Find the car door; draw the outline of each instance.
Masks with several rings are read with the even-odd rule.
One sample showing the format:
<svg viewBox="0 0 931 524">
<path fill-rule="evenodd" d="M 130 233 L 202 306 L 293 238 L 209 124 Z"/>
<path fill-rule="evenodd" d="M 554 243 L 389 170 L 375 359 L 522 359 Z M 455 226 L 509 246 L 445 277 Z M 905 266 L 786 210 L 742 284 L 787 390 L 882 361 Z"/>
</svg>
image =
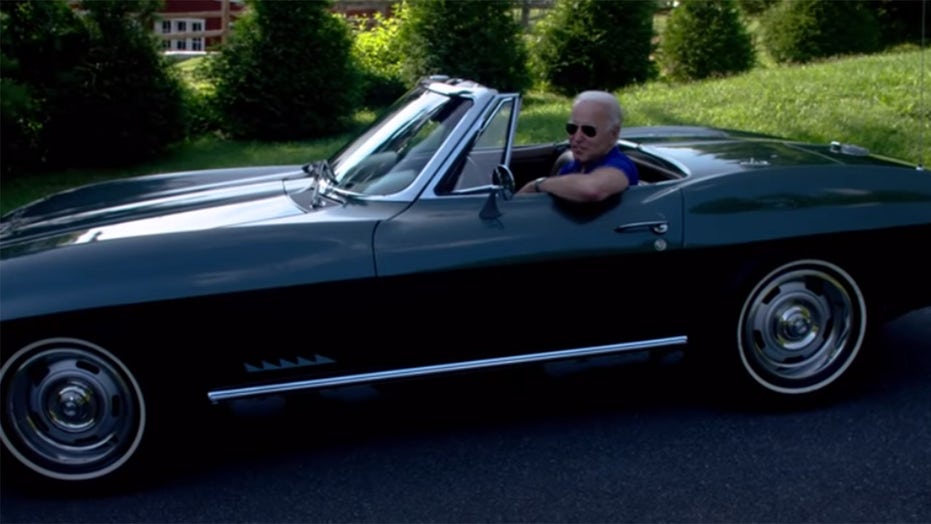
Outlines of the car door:
<svg viewBox="0 0 931 524">
<path fill-rule="evenodd" d="M 666 337 L 682 335 L 674 324 L 663 320 L 680 316 L 670 295 L 676 288 L 675 254 L 682 245 L 682 205 L 680 193 L 671 185 L 631 186 L 622 196 L 597 205 L 570 204 L 545 194 L 508 196 L 490 188 L 495 161 L 507 165 L 519 100 L 504 96 L 461 156 L 450 160 L 449 175 L 432 186 L 405 211 L 377 226 L 374 238 L 375 261 L 380 287 L 402 336 L 394 355 L 408 365 L 442 363 L 622 345 L 649 347 Z M 464 176 L 473 177 L 472 182 L 462 183 Z M 488 134 L 504 134 L 500 140 Z M 480 174 L 487 172 L 487 185 Z"/>
</svg>

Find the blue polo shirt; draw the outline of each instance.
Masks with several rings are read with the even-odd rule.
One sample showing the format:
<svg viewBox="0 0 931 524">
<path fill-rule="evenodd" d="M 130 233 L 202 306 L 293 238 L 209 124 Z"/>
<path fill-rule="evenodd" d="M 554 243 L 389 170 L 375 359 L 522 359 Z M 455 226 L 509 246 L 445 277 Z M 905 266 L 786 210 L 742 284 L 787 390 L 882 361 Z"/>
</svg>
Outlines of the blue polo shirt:
<svg viewBox="0 0 931 524">
<path fill-rule="evenodd" d="M 588 173 L 599 167 L 606 166 L 614 167 L 623 171 L 626 175 L 630 185 L 637 185 L 639 181 L 639 177 L 637 168 L 633 161 L 616 146 L 611 149 L 607 155 L 587 165 L 582 165 L 579 161 L 574 160 L 563 166 L 558 175 L 573 173 Z"/>
</svg>

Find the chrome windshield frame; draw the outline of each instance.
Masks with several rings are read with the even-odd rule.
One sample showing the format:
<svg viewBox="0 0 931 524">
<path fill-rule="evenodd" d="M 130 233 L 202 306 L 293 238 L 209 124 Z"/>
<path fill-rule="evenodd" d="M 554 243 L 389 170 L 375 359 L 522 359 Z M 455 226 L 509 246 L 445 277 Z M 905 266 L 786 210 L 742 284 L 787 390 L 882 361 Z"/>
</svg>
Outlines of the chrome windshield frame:
<svg viewBox="0 0 931 524">
<path fill-rule="evenodd" d="M 417 90 L 451 97 L 461 97 L 469 99 L 472 105 L 449 132 L 412 182 L 401 190 L 388 194 L 366 194 L 338 187 L 331 183 L 324 181 L 321 191 L 327 193 L 335 193 L 342 197 L 379 201 L 410 202 L 414 201 L 432 181 L 441 177 L 448 165 L 448 160 L 458 154 L 481 125 L 488 106 L 497 100 L 497 91 L 474 83 L 454 84 L 435 82 L 430 84 L 421 86 L 405 95 L 409 96 Z M 350 143 L 332 158 L 347 154 L 347 147 L 358 147 Z M 370 132 L 372 128 L 368 128 L 358 136 L 361 137 Z"/>
</svg>

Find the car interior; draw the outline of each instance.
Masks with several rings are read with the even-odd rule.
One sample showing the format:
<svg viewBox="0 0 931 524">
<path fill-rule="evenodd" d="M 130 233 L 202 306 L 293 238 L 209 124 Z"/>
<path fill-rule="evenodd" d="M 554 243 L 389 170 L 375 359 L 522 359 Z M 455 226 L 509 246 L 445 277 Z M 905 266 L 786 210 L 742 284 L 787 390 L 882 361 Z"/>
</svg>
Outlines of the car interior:
<svg viewBox="0 0 931 524">
<path fill-rule="evenodd" d="M 544 175 L 552 176 L 559 172 L 561 167 L 572 160 L 572 155 L 567 142 L 551 144 L 520 146 L 513 148 L 510 166 L 515 178 L 516 186 L 520 187 L 530 181 Z M 684 178 L 685 174 L 674 166 L 648 153 L 621 145 L 621 150 L 631 158 L 638 168 L 641 184 L 648 184 Z"/>
<path fill-rule="evenodd" d="M 515 146 L 512 150 L 509 166 L 514 176 L 516 189 L 541 176 L 552 176 L 558 173 L 561 167 L 572 160 L 572 155 L 567 142 Z M 501 160 L 502 152 L 500 147 L 473 149 L 461 157 L 457 164 L 437 187 L 437 192 L 441 194 L 459 193 L 485 187 L 491 184 L 492 173 Z M 685 178 L 685 174 L 673 165 L 643 151 L 621 144 L 622 151 L 630 157 L 638 167 L 641 185 Z"/>
</svg>

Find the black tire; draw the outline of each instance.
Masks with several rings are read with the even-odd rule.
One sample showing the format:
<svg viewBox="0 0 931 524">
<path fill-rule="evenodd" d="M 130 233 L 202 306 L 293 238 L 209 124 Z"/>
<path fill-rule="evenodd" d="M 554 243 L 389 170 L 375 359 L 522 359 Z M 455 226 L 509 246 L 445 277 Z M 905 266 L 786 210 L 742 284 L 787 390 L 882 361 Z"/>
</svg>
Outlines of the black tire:
<svg viewBox="0 0 931 524">
<path fill-rule="evenodd" d="M 818 259 L 799 259 L 782 264 L 748 283 L 738 295 L 739 312 L 731 340 L 736 340 L 737 367 L 743 379 L 757 390 L 771 397 L 807 399 L 823 394 L 848 378 L 868 339 L 869 325 L 867 302 L 861 287 L 852 275 L 834 263 Z"/>
<path fill-rule="evenodd" d="M 74 338 L 49 338 L 26 345 L 10 356 L 0 369 L 0 438 L 6 451 L 21 465 L 40 478 L 55 481 L 98 481 L 111 478 L 135 461 L 146 430 L 147 410 L 142 388 L 131 370 L 114 354 L 91 342 Z"/>
</svg>

